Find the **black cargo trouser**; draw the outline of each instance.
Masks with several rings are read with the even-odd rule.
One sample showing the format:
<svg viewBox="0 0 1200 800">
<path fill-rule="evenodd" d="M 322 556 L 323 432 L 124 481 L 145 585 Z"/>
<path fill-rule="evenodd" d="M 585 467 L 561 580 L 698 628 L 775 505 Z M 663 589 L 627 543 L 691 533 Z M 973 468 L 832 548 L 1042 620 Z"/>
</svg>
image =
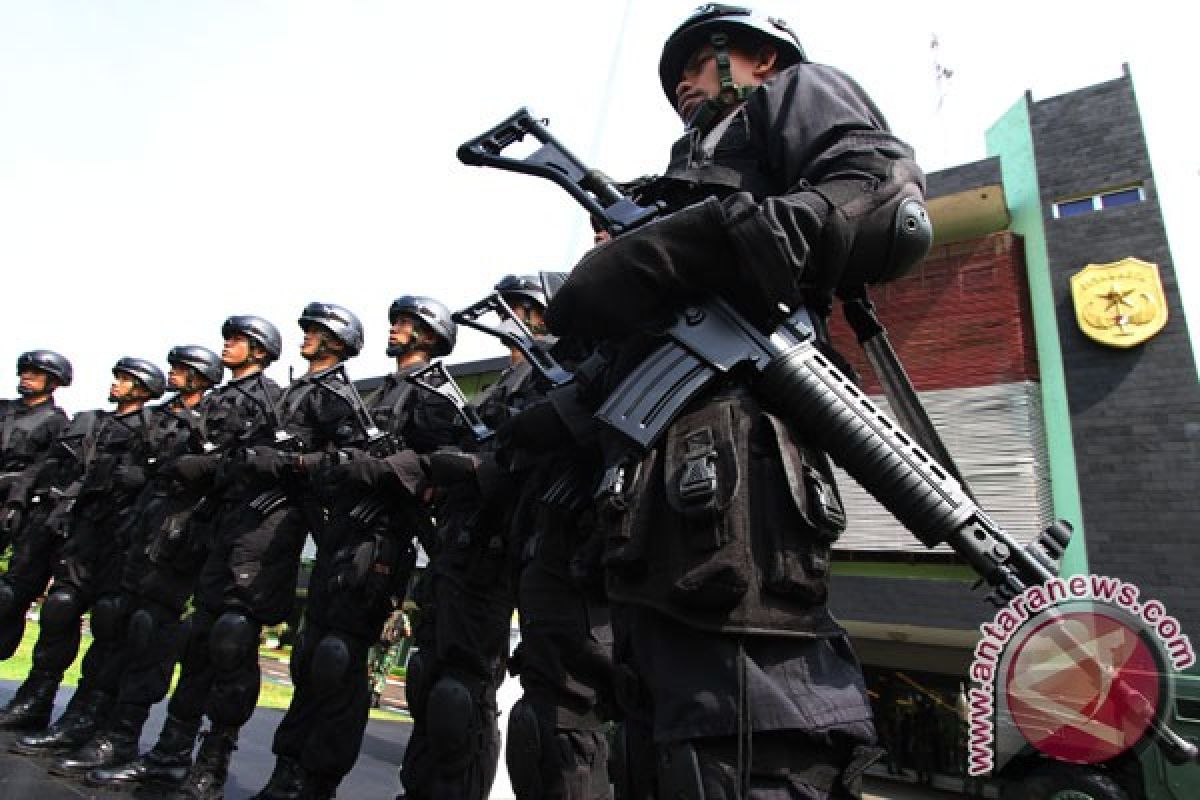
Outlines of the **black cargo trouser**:
<svg viewBox="0 0 1200 800">
<path fill-rule="evenodd" d="M 0 614 L 0 660 L 11 658 L 22 641 L 26 626 L 26 615 L 47 587 L 63 541 L 61 536 L 45 526 L 46 513 L 34 512 L 14 539 L 8 570 L 0 579 L 12 591 L 12 597 Z"/>
<path fill-rule="evenodd" d="M 279 624 L 288 618 L 294 605 L 301 551 L 310 527 L 304 510 L 287 501 L 264 514 L 247 504 L 222 517 L 221 527 L 204 567 L 196 594 L 196 603 L 215 619 L 209 632 L 209 659 L 212 681 L 204 711 L 215 726 L 239 728 L 250 718 L 256 705 L 261 682 L 257 642 L 263 626 Z"/>
<path fill-rule="evenodd" d="M 354 767 L 365 733 L 371 702 L 368 662 L 371 647 L 379 641 L 383 627 L 393 610 L 392 597 L 403 595 L 416 558 L 410 544 L 391 533 L 388 519 L 381 519 L 368 530 L 340 519 L 325 528 L 309 584 L 309 594 L 300 636 L 289 667 L 295 691 L 290 704 L 276 731 L 272 748 L 277 756 L 294 758 L 304 765 L 305 771 L 334 786 Z M 378 536 L 393 536 L 382 548 Z"/>
<path fill-rule="evenodd" d="M 69 537 L 62 547 L 60 556 L 53 567 L 53 578 L 42 609 L 42 623 L 33 653 L 33 670 L 60 679 L 77 656 L 81 642 L 81 625 L 84 614 L 92 610 L 91 622 L 92 642 L 83 660 L 78 693 L 93 690 L 115 692 L 121 668 L 119 657 L 123 645 L 128 616 L 127 598 L 120 586 L 120 577 L 125 554 L 115 534 L 122 522 L 121 515 L 112 511 L 104 514 L 76 514 L 72 517 Z"/>
<path fill-rule="evenodd" d="M 177 610 L 142 598 L 131 615 L 122 672 L 118 685 L 116 704 L 109 718 L 109 729 L 136 738 L 140 736 L 151 707 L 162 700 L 168 693 L 175 665 L 179 659 L 188 631 Z"/>
<path fill-rule="evenodd" d="M 306 771 L 335 786 L 354 767 L 361 746 L 369 715 L 371 693 L 367 672 L 367 656 L 372 642 L 306 621 L 293 653 L 290 670 L 295 689 L 289 708 L 276 729 L 272 749 L 275 755 L 293 758 L 301 763 Z"/>
<path fill-rule="evenodd" d="M 506 761 L 517 800 L 604 800 L 611 796 L 608 769 L 607 721 L 612 709 L 612 635 L 607 606 L 589 600 L 567 573 L 567 564 L 546 564 L 540 556 L 522 569 L 517 586 L 521 641 L 514 658 L 513 672 L 519 674 L 523 692 L 509 719 Z"/>
<path fill-rule="evenodd" d="M 503 578 L 486 582 L 438 572 L 436 564 L 431 564 L 420 583 L 417 601 L 420 611 L 415 637 L 416 648 L 408 663 L 406 695 L 414 724 L 399 773 L 408 797 L 416 800 L 454 796 L 470 800 L 486 798 L 494 780 L 501 750 L 496 693 L 503 678 L 509 650 L 512 598 L 508 582 Z M 446 721 L 444 708 L 429 708 L 430 696 L 447 687 L 467 692 L 471 708 L 461 730 L 446 731 L 438 727 Z"/>
<path fill-rule="evenodd" d="M 862 772 L 883 752 L 874 746 L 875 732 L 859 665 L 845 634 L 817 637 L 744 635 L 691 628 L 647 607 L 613 604 L 617 696 L 625 714 L 623 747 L 625 796 L 639 798 L 678 795 L 712 800 L 735 797 L 762 800 L 845 798 L 860 797 Z"/>
</svg>

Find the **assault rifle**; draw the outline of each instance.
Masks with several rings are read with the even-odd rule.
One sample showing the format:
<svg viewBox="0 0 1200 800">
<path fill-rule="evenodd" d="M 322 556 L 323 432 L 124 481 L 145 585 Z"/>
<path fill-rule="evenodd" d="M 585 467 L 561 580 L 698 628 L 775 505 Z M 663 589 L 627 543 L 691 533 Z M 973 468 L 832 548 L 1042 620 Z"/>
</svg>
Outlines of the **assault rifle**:
<svg viewBox="0 0 1200 800">
<path fill-rule="evenodd" d="M 407 375 L 406 379 L 419 388 L 437 395 L 450 402 L 469 429 L 477 442 L 482 443 L 493 437 L 494 433 L 481 419 L 476 411 L 469 403 L 455 380 L 441 361 L 436 361 Z"/>
<path fill-rule="evenodd" d="M 530 365 L 536 370 L 553 386 L 560 386 L 570 382 L 573 378 L 572 374 L 560 365 L 545 345 L 535 337 L 525 324 L 512 310 L 499 291 L 494 291 L 476 303 L 452 314 L 452 319 L 458 324 L 473 328 L 496 338 L 520 351 Z M 484 321 L 491 314 L 499 319 L 499 324 L 490 324 Z"/>
<path fill-rule="evenodd" d="M 1073 532 L 1069 524 L 1061 521 L 1051 524 L 1030 544 L 1023 547 L 978 506 L 951 473 L 879 409 L 817 346 L 814 322 L 805 308 L 798 309 L 772 331 L 761 331 L 720 298 L 686 307 L 664 333 L 665 341 L 632 371 L 602 405 L 595 416 L 640 450 L 652 448 L 678 413 L 723 375 L 737 373 L 773 411 L 822 449 L 927 547 L 946 543 L 992 587 L 986 599 L 1000 608 L 1025 589 L 1056 578 L 1059 562 Z M 614 237 L 648 223 L 665 210 L 661 206 L 639 207 L 602 173 L 588 168 L 556 140 L 526 109 L 521 109 L 494 127 L 461 145 L 458 158 L 468 165 L 492 167 L 549 179 L 567 191 Z M 1177 763 L 1196 761 L 1198 749 L 1155 717 L 1151 728 L 1168 758 Z M 505 149 L 531 135 L 541 146 L 523 159 L 504 155 Z M 1113 684 L 1133 709 L 1145 707 L 1148 701 L 1122 680 Z M 624 465 L 609 468 L 601 489 L 625 482 Z"/>
<path fill-rule="evenodd" d="M 315 382 L 318 387 L 332 393 L 348 404 L 352 411 L 365 439 L 364 450 L 376 458 L 385 458 L 400 451 L 403 445 L 390 433 L 378 428 L 356 386 L 350 379 L 343 365 L 339 365 L 335 373 L 342 379 L 337 385 L 329 382 L 325 379 L 334 373 L 327 373 L 318 377 Z"/>
</svg>

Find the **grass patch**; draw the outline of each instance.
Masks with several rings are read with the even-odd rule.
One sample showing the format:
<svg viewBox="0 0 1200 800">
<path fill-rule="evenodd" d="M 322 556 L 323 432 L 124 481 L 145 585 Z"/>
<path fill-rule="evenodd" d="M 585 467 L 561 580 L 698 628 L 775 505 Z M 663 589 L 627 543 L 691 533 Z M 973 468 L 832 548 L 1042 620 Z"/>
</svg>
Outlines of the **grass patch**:
<svg viewBox="0 0 1200 800">
<path fill-rule="evenodd" d="M 0 680 L 24 681 L 32 666 L 32 653 L 40 628 L 37 622 L 30 619 L 27 623 L 24 636 L 16 652 L 10 659 L 0 662 Z M 78 683 L 82 658 L 91 642 L 91 636 L 85 634 L 82 639 L 78 655 L 64 677 L 64 685 L 74 686 Z"/>
<path fill-rule="evenodd" d="M 18 649 L 10 659 L 0 662 L 0 680 L 24 681 L 32 666 L 32 653 L 40 628 L 37 622 L 30 620 L 27 624 L 25 633 Z M 261 686 L 258 702 L 259 707 L 285 710 L 291 702 L 293 691 L 291 686 L 264 679 Z M 83 656 L 91 642 L 91 636 L 84 634 L 78 655 L 64 676 L 63 687 L 77 686 Z M 379 709 L 371 709 L 370 718 L 387 721 L 412 721 L 408 715 Z M 290 648 L 285 650 L 261 649 L 260 655 L 280 660 L 290 657 Z M 172 681 L 172 691 L 180 673 L 177 665 Z"/>
</svg>

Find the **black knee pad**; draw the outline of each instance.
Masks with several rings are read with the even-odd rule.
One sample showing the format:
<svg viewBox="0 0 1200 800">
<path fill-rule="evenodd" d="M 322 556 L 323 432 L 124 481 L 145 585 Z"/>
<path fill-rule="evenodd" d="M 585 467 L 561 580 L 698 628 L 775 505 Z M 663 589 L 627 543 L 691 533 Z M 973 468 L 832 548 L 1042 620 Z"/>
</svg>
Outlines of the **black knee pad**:
<svg viewBox="0 0 1200 800">
<path fill-rule="evenodd" d="M 127 645 L 132 653 L 143 653 L 148 648 L 155 633 L 156 626 L 153 616 L 147 609 L 139 608 L 130 616 L 127 635 Z"/>
<path fill-rule="evenodd" d="M 240 612 L 225 612 L 218 619 L 211 630 L 209 640 L 210 656 L 214 666 L 223 670 L 232 670 L 249 658 L 253 658 L 259 642 L 260 626 Z"/>
<path fill-rule="evenodd" d="M 429 705 L 438 711 L 428 721 L 430 738 L 440 772 L 456 772 L 464 768 L 475 754 L 474 747 L 481 723 L 475 701 L 469 689 L 455 677 L 443 676 L 434 685 L 429 695 Z"/>
<path fill-rule="evenodd" d="M 126 623 L 124 618 L 128 608 L 128 601 L 124 596 L 116 595 L 106 595 L 98 598 L 92 609 L 90 623 L 93 634 L 96 639 L 103 641 L 111 641 L 119 639 Z"/>
<path fill-rule="evenodd" d="M 7 617 L 16 608 L 16 593 L 11 585 L 6 580 L 0 580 L 0 619 Z"/>
<path fill-rule="evenodd" d="M 343 638 L 333 634 L 327 634 L 321 638 L 313 649 L 310 674 L 317 692 L 325 693 L 335 691 L 344 681 L 350 661 L 350 650 Z"/>
<path fill-rule="evenodd" d="M 541 798 L 544 793 L 542 774 L 543 729 L 541 721 L 530 704 L 523 698 L 516 702 L 510 711 L 505 748 L 505 758 L 513 790 L 521 798 Z"/>
<path fill-rule="evenodd" d="M 40 623 L 43 628 L 56 631 L 62 630 L 73 626 L 77 627 L 84 610 L 82 601 L 77 591 L 70 587 L 59 587 L 51 591 L 41 606 Z"/>
</svg>

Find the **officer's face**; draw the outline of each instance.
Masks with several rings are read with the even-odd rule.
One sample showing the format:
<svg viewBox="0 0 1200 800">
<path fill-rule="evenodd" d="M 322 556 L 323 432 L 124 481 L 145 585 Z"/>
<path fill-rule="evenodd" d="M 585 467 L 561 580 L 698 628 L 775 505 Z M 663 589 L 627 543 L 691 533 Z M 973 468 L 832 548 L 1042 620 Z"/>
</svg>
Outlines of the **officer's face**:
<svg viewBox="0 0 1200 800">
<path fill-rule="evenodd" d="M 716 98 L 720 91 L 720 80 L 713 45 L 707 44 L 697 49 L 686 62 L 675 91 L 677 113 L 686 123 L 705 100 Z M 776 58 L 775 51 L 769 47 L 763 47 L 755 54 L 731 45 L 728 49 L 732 81 L 741 86 L 759 86 L 773 73 Z"/>
<path fill-rule="evenodd" d="M 241 334 L 235 334 L 225 339 L 221 355 L 222 362 L 226 367 L 233 368 L 239 367 L 250 360 L 252 344 L 249 338 Z"/>
<path fill-rule="evenodd" d="M 506 297 L 515 314 L 533 334 L 544 334 L 547 330 L 545 322 L 544 311 L 541 306 L 521 297 Z"/>
<path fill-rule="evenodd" d="M 183 365 L 176 365 L 172 364 L 168 372 L 168 385 L 172 390 L 181 391 L 187 389 L 193 374 L 191 368 Z"/>
<path fill-rule="evenodd" d="M 138 389 L 138 384 L 136 379 L 130 374 L 123 372 L 116 372 L 110 387 L 109 401 L 114 402 L 119 402 L 133 397 Z"/>
<path fill-rule="evenodd" d="M 23 394 L 41 394 L 48 390 L 48 386 L 49 376 L 39 370 L 31 369 L 26 369 L 19 372 L 19 386 L 18 391 Z"/>
<path fill-rule="evenodd" d="M 418 335 L 418 325 L 416 320 L 412 315 L 405 313 L 399 313 L 390 328 L 388 342 L 389 346 L 402 346 L 407 345 Z"/>
<path fill-rule="evenodd" d="M 304 334 L 300 350 L 301 356 L 307 360 L 312 360 L 321 357 L 322 352 L 340 352 L 343 348 L 339 340 L 321 326 L 313 324 L 307 324 L 303 329 Z"/>
<path fill-rule="evenodd" d="M 306 359 L 311 359 L 316 356 L 320 349 L 322 337 L 322 331 L 318 326 L 310 325 L 306 325 L 303 329 L 303 337 L 300 350 L 300 355 Z"/>
</svg>

